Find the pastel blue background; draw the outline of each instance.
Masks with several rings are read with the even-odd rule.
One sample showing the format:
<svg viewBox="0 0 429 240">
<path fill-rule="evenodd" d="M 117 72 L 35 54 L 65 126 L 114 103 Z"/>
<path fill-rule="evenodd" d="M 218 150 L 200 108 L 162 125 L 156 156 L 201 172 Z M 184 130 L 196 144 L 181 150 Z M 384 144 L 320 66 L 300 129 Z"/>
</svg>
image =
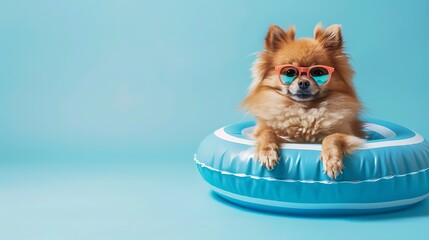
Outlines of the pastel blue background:
<svg viewBox="0 0 429 240">
<path fill-rule="evenodd" d="M 357 74 L 355 80 L 360 97 L 366 106 L 365 115 L 395 122 L 409 127 L 429 138 L 428 120 L 429 82 L 427 76 L 429 2 L 425 1 L 176 1 L 4 1 L 0 1 L 0 239 L 250 239 L 273 238 L 296 239 L 376 239 L 428 239 L 429 201 L 404 211 L 380 215 L 330 218 L 293 217 L 254 212 L 235 207 L 213 196 L 198 174 L 192 157 L 201 139 L 218 127 L 242 120 L 244 114 L 238 110 L 238 104 L 245 95 L 250 79 L 249 67 L 255 58 L 252 54 L 260 50 L 269 24 L 274 23 L 284 27 L 295 24 L 300 38 L 311 36 L 315 23 L 322 22 L 325 26 L 335 23 L 342 23 L 344 39 Z"/>
</svg>

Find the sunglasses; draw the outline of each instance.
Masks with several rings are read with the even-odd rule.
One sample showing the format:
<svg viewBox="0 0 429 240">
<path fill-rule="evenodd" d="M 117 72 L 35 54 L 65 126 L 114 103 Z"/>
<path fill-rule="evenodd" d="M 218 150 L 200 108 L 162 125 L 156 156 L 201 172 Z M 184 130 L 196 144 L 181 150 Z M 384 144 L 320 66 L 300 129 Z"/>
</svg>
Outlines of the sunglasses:
<svg viewBox="0 0 429 240">
<path fill-rule="evenodd" d="M 294 80 L 300 76 L 305 73 L 306 75 L 310 77 L 320 86 L 326 85 L 330 81 L 333 71 L 334 73 L 334 68 L 329 66 L 321 65 L 316 65 L 308 67 L 301 67 L 289 64 L 277 66 L 276 65 L 275 70 L 279 79 L 282 83 L 286 85 L 290 85 Z"/>
</svg>

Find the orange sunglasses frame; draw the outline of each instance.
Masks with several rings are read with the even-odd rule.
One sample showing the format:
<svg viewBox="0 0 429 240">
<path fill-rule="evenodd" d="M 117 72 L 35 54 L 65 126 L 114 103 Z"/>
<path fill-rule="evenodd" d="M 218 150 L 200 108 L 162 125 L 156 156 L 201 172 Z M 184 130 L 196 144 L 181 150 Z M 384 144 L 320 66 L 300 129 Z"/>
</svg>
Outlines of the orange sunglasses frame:
<svg viewBox="0 0 429 240">
<path fill-rule="evenodd" d="M 324 65 L 315 65 L 308 67 L 301 67 L 291 64 L 287 64 L 283 65 L 275 66 L 275 70 L 277 74 L 278 79 L 282 84 L 286 85 L 290 85 L 291 84 L 286 84 L 282 81 L 280 77 L 282 69 L 283 69 L 286 67 L 292 67 L 297 69 L 298 70 L 298 74 L 294 80 L 302 75 L 302 73 L 306 73 L 307 75 L 308 76 L 312 78 L 310 74 L 310 71 L 315 68 L 319 67 L 327 69 L 329 74 L 327 82 L 318 86 L 323 86 L 327 85 L 330 81 L 333 73 L 335 69 L 332 67 Z"/>
</svg>

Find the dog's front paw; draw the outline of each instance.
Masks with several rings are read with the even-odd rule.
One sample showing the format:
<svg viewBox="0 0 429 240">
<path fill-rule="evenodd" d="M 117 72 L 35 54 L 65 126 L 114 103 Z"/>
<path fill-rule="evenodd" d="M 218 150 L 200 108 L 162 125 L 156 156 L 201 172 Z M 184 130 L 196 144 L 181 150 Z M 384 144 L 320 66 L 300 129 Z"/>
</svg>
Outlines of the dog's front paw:
<svg viewBox="0 0 429 240">
<path fill-rule="evenodd" d="M 268 145 L 260 147 L 257 151 L 256 153 L 256 157 L 262 165 L 266 167 L 270 171 L 278 164 L 279 160 L 278 147 L 274 144 L 268 144 Z"/>
<path fill-rule="evenodd" d="M 331 179 L 335 179 L 339 174 L 342 174 L 342 170 L 344 167 L 342 159 L 342 155 L 341 152 L 336 149 L 332 147 L 328 147 L 330 148 L 322 148 L 321 159 L 323 163 L 324 171 Z"/>
</svg>

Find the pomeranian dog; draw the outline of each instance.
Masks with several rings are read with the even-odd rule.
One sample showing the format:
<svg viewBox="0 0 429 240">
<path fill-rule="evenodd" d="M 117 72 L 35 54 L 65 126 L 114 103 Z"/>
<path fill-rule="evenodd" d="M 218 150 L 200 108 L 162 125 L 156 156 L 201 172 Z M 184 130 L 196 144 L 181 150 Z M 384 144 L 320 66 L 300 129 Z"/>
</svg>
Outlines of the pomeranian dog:
<svg viewBox="0 0 429 240">
<path fill-rule="evenodd" d="M 341 173 L 344 166 L 342 159 L 345 154 L 349 154 L 364 143 L 364 133 L 362 129 L 362 123 L 358 118 L 362 107 L 354 88 L 352 80 L 354 72 L 349 62 L 348 56 L 344 51 L 343 40 L 340 25 L 333 25 L 325 29 L 319 23 L 314 30 L 314 38 L 295 39 L 295 27 L 285 30 L 275 25 L 271 25 L 265 39 L 265 49 L 259 55 L 252 68 L 253 80 L 247 96 L 242 103 L 246 110 L 256 117 L 257 122 L 254 134 L 256 143 L 255 156 L 267 169 L 272 170 L 279 161 L 279 150 L 281 143 L 286 142 L 322 143 L 321 158 L 325 173 L 333 180 Z"/>
</svg>

